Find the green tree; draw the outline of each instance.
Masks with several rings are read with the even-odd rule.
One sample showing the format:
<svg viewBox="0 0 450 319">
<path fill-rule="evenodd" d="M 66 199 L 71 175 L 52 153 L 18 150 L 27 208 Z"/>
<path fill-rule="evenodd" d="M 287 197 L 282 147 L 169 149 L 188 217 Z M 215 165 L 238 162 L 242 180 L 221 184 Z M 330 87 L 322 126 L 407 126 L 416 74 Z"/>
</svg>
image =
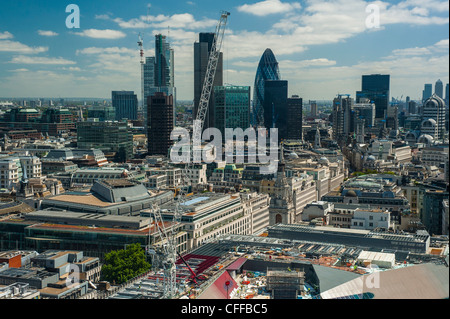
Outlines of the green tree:
<svg viewBox="0 0 450 319">
<path fill-rule="evenodd" d="M 105 255 L 105 262 L 102 268 L 102 279 L 117 284 L 121 284 L 149 270 L 151 266 L 146 260 L 144 249 L 137 243 L 128 245 L 126 249 L 111 251 Z"/>
</svg>

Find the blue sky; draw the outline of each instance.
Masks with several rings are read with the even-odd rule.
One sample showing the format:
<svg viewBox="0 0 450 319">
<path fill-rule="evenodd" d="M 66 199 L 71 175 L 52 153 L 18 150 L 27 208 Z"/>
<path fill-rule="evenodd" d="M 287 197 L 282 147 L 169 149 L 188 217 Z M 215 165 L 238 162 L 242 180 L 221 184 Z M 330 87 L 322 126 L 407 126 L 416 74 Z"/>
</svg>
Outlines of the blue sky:
<svg viewBox="0 0 450 319">
<path fill-rule="evenodd" d="M 230 12 L 223 48 L 224 58 L 224 81 L 228 84 L 253 86 L 257 64 L 266 47 L 272 49 L 279 63 L 282 78 L 289 81 L 289 94 L 297 94 L 306 99 L 331 99 L 340 92 L 353 95 L 361 87 L 361 74 L 391 73 L 391 96 L 416 99 L 420 98 L 424 83 L 434 83 L 438 78 L 447 84 L 449 80 L 449 2 L 438 0 L 421 1 L 417 0 L 377 1 L 351 0 L 235 0 L 223 1 L 199 0 L 183 1 L 165 0 L 97 1 L 75 0 L 64 1 L 58 0 L 2 0 L 0 14 L 0 97 L 93 97 L 110 98 L 112 90 L 134 90 L 140 97 L 140 68 L 137 42 L 139 32 L 144 35 L 146 56 L 154 55 L 154 35 L 160 33 L 167 35 L 175 53 L 175 82 L 179 99 L 193 99 L 193 44 L 197 39 L 199 32 L 213 32 L 223 9 Z M 68 29 L 65 22 L 68 15 L 64 9 L 71 3 L 78 5 L 81 13 L 79 29 Z M 379 12 L 379 27 L 372 25 L 375 9 Z"/>
</svg>

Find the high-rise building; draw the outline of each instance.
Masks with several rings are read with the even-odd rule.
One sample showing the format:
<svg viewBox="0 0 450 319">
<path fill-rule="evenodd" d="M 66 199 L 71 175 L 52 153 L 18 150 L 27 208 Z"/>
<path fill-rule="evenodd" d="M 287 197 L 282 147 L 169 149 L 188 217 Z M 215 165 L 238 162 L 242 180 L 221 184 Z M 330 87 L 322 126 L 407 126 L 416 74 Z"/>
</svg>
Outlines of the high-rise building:
<svg viewBox="0 0 450 319">
<path fill-rule="evenodd" d="M 269 80 L 281 80 L 281 77 L 279 69 L 278 63 L 271 49 L 267 48 L 260 59 L 256 74 L 254 88 L 252 111 L 252 126 L 265 126 L 264 104 L 265 88 L 265 82 Z"/>
<path fill-rule="evenodd" d="M 441 139 L 444 137 L 445 129 L 445 101 L 434 93 L 430 98 L 426 100 L 423 106 L 422 110 L 422 114 L 421 133 L 426 134 L 431 136 L 435 139 Z"/>
<path fill-rule="evenodd" d="M 302 130 L 303 124 L 302 126 L 303 116 L 302 112 L 303 110 L 303 100 L 297 95 L 293 95 L 292 97 L 287 99 L 287 139 L 298 140 L 302 140 Z"/>
<path fill-rule="evenodd" d="M 390 77 L 390 75 L 374 74 L 370 75 L 362 75 L 362 87 L 361 91 L 357 91 L 356 96 L 356 102 L 360 104 L 360 99 L 364 98 L 368 98 L 371 102 L 375 103 L 376 110 L 375 115 L 376 119 L 386 119 L 389 103 Z"/>
<path fill-rule="evenodd" d="M 149 117 L 147 113 L 148 109 L 148 98 L 158 92 L 162 92 L 169 96 L 172 95 L 174 101 L 174 105 L 176 105 L 176 91 L 174 73 L 174 52 L 167 40 L 166 36 L 159 34 L 155 35 L 155 57 L 147 57 L 144 65 L 143 66 L 143 88 L 144 94 L 143 98 L 145 123 L 147 126 L 149 122 Z M 175 122 L 175 113 L 173 116 Z"/>
<path fill-rule="evenodd" d="M 100 121 L 91 119 L 90 121 L 80 122 L 77 123 L 77 144 L 78 148 L 92 149 L 91 148 L 102 150 L 105 154 L 115 154 L 115 160 L 119 162 L 125 162 L 133 157 L 133 137 L 131 131 L 129 130 L 127 122 L 109 121 L 100 122 Z"/>
<path fill-rule="evenodd" d="M 333 101 L 333 134 L 332 136 L 335 141 L 341 142 L 345 142 L 348 136 L 353 130 L 354 123 L 352 115 L 353 107 L 353 99 L 348 95 L 338 95 Z"/>
<path fill-rule="evenodd" d="M 310 99 L 309 103 L 310 107 L 310 113 L 311 117 L 317 117 L 318 113 L 317 102 L 315 101 L 311 101 Z"/>
<path fill-rule="evenodd" d="M 429 98 L 432 96 L 432 84 L 425 84 L 422 96 L 422 102 L 424 102 Z"/>
<path fill-rule="evenodd" d="M 115 119 L 118 120 L 126 119 L 133 120 L 138 120 L 138 102 L 137 95 L 132 91 L 112 91 L 112 105 L 115 110 Z"/>
<path fill-rule="evenodd" d="M 173 143 L 174 142 L 170 139 L 171 133 L 174 128 L 174 111 L 173 96 L 162 92 L 157 92 L 153 95 L 148 97 L 148 155 L 161 155 L 168 156 L 169 150 Z"/>
<path fill-rule="evenodd" d="M 444 98 L 443 91 L 443 84 L 441 80 L 439 79 L 438 79 L 435 84 L 435 94 L 438 96 L 443 99 Z"/>
<path fill-rule="evenodd" d="M 353 109 L 355 112 L 355 121 L 358 119 L 364 119 L 364 125 L 366 128 L 370 128 L 374 126 L 375 122 L 375 104 L 366 102 L 367 103 L 356 103 L 353 105 Z"/>
<path fill-rule="evenodd" d="M 268 130 L 271 128 L 278 128 L 278 137 L 279 141 L 288 138 L 287 130 L 288 120 L 288 105 L 287 101 L 288 97 L 288 81 L 284 80 L 266 80 L 264 83 L 263 109 L 264 113 L 264 127 Z"/>
<path fill-rule="evenodd" d="M 229 128 L 233 129 L 240 128 L 245 131 L 250 125 L 250 86 L 216 86 L 214 89 L 214 94 L 215 120 L 214 127 L 220 130 L 224 138 L 225 136 L 225 129 Z"/>
<path fill-rule="evenodd" d="M 426 228 L 429 233 L 433 235 L 441 235 L 442 231 L 443 213 L 444 213 L 443 206 L 443 201 L 449 198 L 449 194 L 448 191 L 438 190 L 426 190 L 423 196 L 423 207 L 420 211 L 420 218 L 423 224 Z"/>
<path fill-rule="evenodd" d="M 194 104 L 193 113 L 194 119 L 196 118 L 203 87 L 208 64 L 211 50 L 213 44 L 215 33 L 199 33 L 199 41 L 194 43 Z M 214 116 L 215 109 L 214 104 L 215 100 L 214 95 L 214 88 L 211 93 L 204 125 L 204 129 L 210 127 L 214 127 L 215 119 L 215 114 Z M 223 86 L 223 53 L 220 52 L 214 80 L 213 83 L 213 87 L 219 86 Z"/>
<path fill-rule="evenodd" d="M 447 106 L 449 106 L 449 83 L 447 83 L 445 89 L 445 98 L 444 100 Z"/>
</svg>

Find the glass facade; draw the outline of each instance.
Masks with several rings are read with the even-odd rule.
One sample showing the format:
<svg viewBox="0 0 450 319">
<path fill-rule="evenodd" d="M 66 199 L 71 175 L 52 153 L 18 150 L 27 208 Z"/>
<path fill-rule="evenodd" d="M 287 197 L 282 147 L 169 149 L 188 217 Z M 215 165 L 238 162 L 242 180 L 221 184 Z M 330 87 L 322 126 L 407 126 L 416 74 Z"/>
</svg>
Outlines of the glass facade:
<svg viewBox="0 0 450 319">
<path fill-rule="evenodd" d="M 390 75 L 373 74 L 371 75 L 362 75 L 362 90 L 356 92 L 357 104 L 363 99 L 368 99 L 375 104 L 375 118 L 380 119 L 385 119 L 388 114 L 387 113 L 389 102 L 390 79 Z"/>
<path fill-rule="evenodd" d="M 273 53 L 270 49 L 266 49 L 260 60 L 257 71 L 255 79 L 253 99 L 252 118 L 252 126 L 264 126 L 264 98 L 265 82 L 268 80 L 280 80 L 281 78 L 278 63 Z"/>
<path fill-rule="evenodd" d="M 77 130 L 77 144 L 79 148 L 92 149 L 90 148 L 99 149 L 104 152 L 116 152 L 116 159 L 121 162 L 131 159 L 133 155 L 133 143 L 132 134 L 129 130 L 126 122 L 91 122 L 79 122 Z"/>
<path fill-rule="evenodd" d="M 115 110 L 115 119 L 118 120 L 126 119 L 133 120 L 137 120 L 138 116 L 138 104 L 137 95 L 135 95 L 133 91 L 112 91 L 112 105 Z"/>
<path fill-rule="evenodd" d="M 250 86 L 216 86 L 214 89 L 214 95 L 215 99 L 214 103 L 215 109 L 215 123 L 214 127 L 220 130 L 223 136 L 225 136 L 225 128 L 241 128 L 245 131 L 250 125 Z"/>
</svg>

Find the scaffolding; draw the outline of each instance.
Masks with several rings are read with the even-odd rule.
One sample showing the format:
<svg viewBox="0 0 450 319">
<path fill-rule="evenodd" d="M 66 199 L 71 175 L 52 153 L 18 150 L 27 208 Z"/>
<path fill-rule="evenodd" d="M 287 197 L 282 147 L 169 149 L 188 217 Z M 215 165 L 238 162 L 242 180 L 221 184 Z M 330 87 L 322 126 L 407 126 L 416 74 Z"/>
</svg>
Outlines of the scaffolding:
<svg viewBox="0 0 450 319">
<path fill-rule="evenodd" d="M 295 270 L 280 268 L 268 268 L 266 276 L 267 280 L 266 287 L 267 291 L 271 291 L 271 299 L 297 299 L 297 296 L 301 294 L 304 290 L 305 278 L 305 272 L 300 270 Z"/>
</svg>

